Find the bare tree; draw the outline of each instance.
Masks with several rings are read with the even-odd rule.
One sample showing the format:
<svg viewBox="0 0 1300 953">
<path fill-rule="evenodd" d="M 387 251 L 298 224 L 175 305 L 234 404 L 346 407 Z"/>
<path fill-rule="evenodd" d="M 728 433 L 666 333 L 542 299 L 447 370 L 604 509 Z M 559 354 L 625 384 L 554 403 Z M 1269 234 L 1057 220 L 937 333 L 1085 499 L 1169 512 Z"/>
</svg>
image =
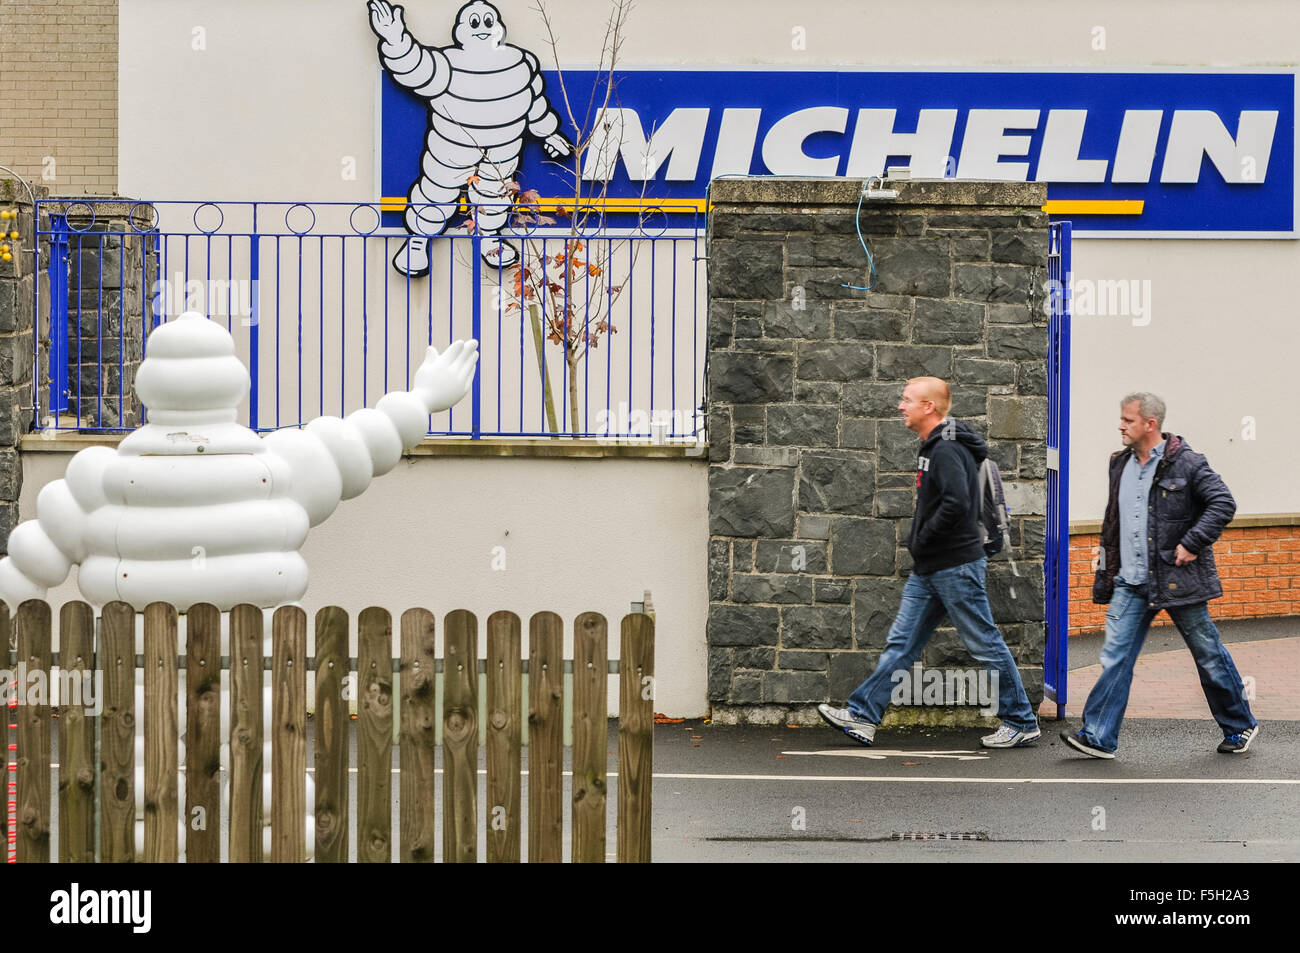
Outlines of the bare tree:
<svg viewBox="0 0 1300 953">
<path fill-rule="evenodd" d="M 594 166 L 612 168 L 621 144 L 621 130 L 615 130 L 608 111 L 617 104 L 617 69 L 632 0 L 612 0 L 601 47 L 596 80 L 578 113 L 560 62 L 558 37 L 544 0 L 535 4 L 545 29 L 566 118 L 575 134 L 573 154 L 564 161 L 548 163 L 560 167 L 571 186 L 567 198 L 553 207 L 542 207 L 538 191 L 514 182 L 515 203 L 510 221 L 516 230 L 540 227 L 554 228 L 562 218 L 568 227 L 545 239 L 525 238 L 521 261 L 505 270 L 503 289 L 508 311 L 527 312 L 532 323 L 550 431 L 559 432 L 544 351 L 545 343 L 563 348 L 570 430 L 581 431 L 579 369 L 592 350 L 598 348 L 603 337 L 617 333 L 613 311 L 635 266 L 637 243 L 603 234 L 609 209 L 609 176 L 584 177 L 584 171 Z M 640 199 L 632 204 L 644 209 L 645 175 Z M 605 152 L 614 148 L 613 158 Z"/>
</svg>

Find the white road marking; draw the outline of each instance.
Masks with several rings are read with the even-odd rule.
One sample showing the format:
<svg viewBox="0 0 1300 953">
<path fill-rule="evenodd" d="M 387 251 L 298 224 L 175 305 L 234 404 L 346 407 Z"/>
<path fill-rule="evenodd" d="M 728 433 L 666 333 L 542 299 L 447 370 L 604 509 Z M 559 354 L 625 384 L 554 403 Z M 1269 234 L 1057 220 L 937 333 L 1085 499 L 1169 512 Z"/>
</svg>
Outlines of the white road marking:
<svg viewBox="0 0 1300 953">
<path fill-rule="evenodd" d="M 1165 778 L 1013 778 L 897 776 L 839 776 L 817 775 L 751 774 L 724 775 L 712 774 L 654 773 L 655 779 L 710 780 L 791 781 L 811 781 L 881 783 L 961 783 L 984 784 L 1170 784 L 1212 784 L 1241 785 L 1260 784 L 1300 785 L 1300 779 Z"/>
<path fill-rule="evenodd" d="M 1120 784 L 1183 785 L 1204 784 L 1237 785 L 1300 785 L 1300 779 L 1164 778 L 1005 778 L 902 776 L 842 776 L 818 775 L 652 773 L 653 779 L 709 780 L 865 782 L 870 783 L 951 783 L 993 784 Z M 619 777 L 618 771 L 607 771 L 606 778 Z M 572 777 L 573 771 L 562 771 L 563 777 Z M 349 766 L 348 773 L 358 773 L 358 768 Z M 487 775 L 486 769 L 478 769 L 477 775 Z M 444 769 L 436 768 L 434 774 L 444 774 Z M 390 774 L 400 774 L 400 769 L 393 768 Z M 307 774 L 315 774 L 314 768 L 307 768 Z M 521 776 L 529 775 L 529 770 L 521 770 Z"/>
<path fill-rule="evenodd" d="M 1188 785 L 1201 784 L 1238 785 L 1300 785 L 1300 779 L 1170 778 L 1009 778 L 902 776 L 843 776 L 819 775 L 652 773 L 653 779 L 712 780 L 861 782 L 868 783 L 959 783 L 982 784 L 1114 784 Z M 606 778 L 619 777 L 618 771 L 607 771 Z M 348 773 L 358 773 L 358 767 L 348 767 Z M 573 771 L 562 771 L 563 777 L 572 777 Z M 477 769 L 477 775 L 487 775 L 486 769 Z M 394 768 L 389 772 L 395 775 L 400 774 L 400 769 Z M 444 769 L 436 768 L 434 774 L 444 774 Z M 314 768 L 307 768 L 307 774 L 315 774 Z M 530 772 L 525 769 L 519 773 L 526 777 Z"/>
<path fill-rule="evenodd" d="M 888 756 L 947 759 L 963 761 L 988 760 L 990 755 L 968 750 L 934 751 L 904 751 L 872 748 L 868 749 L 837 748 L 833 749 L 813 751 L 783 751 L 782 755 L 817 755 L 837 757 L 862 758 L 874 760 L 883 760 Z"/>
<path fill-rule="evenodd" d="M 1300 784 L 1300 777 L 940 777 L 876 775 L 717 775 L 663 774 L 655 772 L 655 779 L 691 781 L 858 781 L 862 783 L 943 784 Z M 620 772 L 607 770 L 605 777 L 618 777 Z M 792 751 L 792 754 L 813 754 L 813 751 Z M 573 777 L 573 771 L 562 771 L 563 777 Z M 433 770 L 436 776 L 444 773 L 440 767 Z M 357 768 L 350 767 L 347 774 L 356 774 Z M 485 768 L 478 768 L 478 774 L 487 775 Z M 519 775 L 528 776 L 528 771 L 524 770 Z M 393 768 L 393 774 L 399 774 L 398 768 Z"/>
</svg>

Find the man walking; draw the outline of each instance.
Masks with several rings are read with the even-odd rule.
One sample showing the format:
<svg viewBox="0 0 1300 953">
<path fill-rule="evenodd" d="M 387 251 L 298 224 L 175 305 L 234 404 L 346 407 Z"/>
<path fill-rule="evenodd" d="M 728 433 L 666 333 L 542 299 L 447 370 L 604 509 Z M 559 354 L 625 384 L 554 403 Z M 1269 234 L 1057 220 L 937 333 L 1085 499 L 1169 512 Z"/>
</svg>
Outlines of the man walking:
<svg viewBox="0 0 1300 953">
<path fill-rule="evenodd" d="M 1260 729 L 1247 704 L 1241 679 L 1208 614 L 1207 601 L 1223 595 L 1211 546 L 1234 516 L 1236 503 L 1223 481 L 1181 436 L 1161 432 L 1166 404 L 1153 393 L 1133 393 L 1121 401 L 1120 431 L 1124 448 L 1110 456 L 1109 495 L 1104 517 L 1092 601 L 1108 605 L 1101 659 L 1102 671 L 1085 704 L 1082 729 L 1073 734 L 1062 732 L 1062 740 L 1080 752 L 1096 758 L 1113 759 L 1129 694 L 1134 666 L 1150 624 L 1162 609 L 1168 612 L 1192 652 L 1210 710 L 1225 735 L 1219 753 L 1246 752 Z"/>
<path fill-rule="evenodd" d="M 984 747 L 1011 748 L 1032 742 L 1042 734 L 1011 654 L 993 621 L 985 587 L 987 561 L 979 527 L 978 466 L 988 454 L 984 440 L 962 422 L 946 420 L 952 399 L 948 385 L 938 378 L 920 377 L 908 381 L 899 405 L 906 426 L 921 437 L 917 473 L 917 501 L 908 546 L 913 562 L 899 609 L 875 671 L 850 695 L 847 708 L 837 709 L 822 703 L 817 709 L 824 720 L 866 746 L 872 744 L 898 672 L 908 672 L 946 612 L 973 658 L 996 672 L 1002 728 L 981 740 Z"/>
</svg>

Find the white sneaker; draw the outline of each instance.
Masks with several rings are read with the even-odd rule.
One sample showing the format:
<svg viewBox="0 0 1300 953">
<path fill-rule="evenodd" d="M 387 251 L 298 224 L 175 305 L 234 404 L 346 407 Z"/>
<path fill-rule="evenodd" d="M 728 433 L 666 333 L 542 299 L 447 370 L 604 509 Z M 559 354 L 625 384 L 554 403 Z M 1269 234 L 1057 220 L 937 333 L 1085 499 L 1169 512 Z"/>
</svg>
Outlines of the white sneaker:
<svg viewBox="0 0 1300 953">
<path fill-rule="evenodd" d="M 996 732 L 981 739 L 982 746 L 989 748 L 1010 748 L 1029 744 L 1041 737 L 1041 730 L 1036 727 L 1027 732 L 1012 727 L 1004 723 Z"/>
<path fill-rule="evenodd" d="M 869 746 L 873 744 L 876 725 L 872 723 L 859 720 L 847 709 L 838 709 L 823 703 L 817 706 L 818 713 L 829 725 L 843 731 L 846 735 L 863 744 Z"/>
<path fill-rule="evenodd" d="M 425 236 L 411 236 L 403 244 L 392 259 L 393 266 L 399 273 L 412 277 L 418 277 L 429 273 L 430 267 L 430 262 L 427 248 L 429 239 Z"/>
<path fill-rule="evenodd" d="M 1251 744 L 1258 734 L 1260 726 L 1249 728 L 1238 734 L 1227 735 L 1216 750 L 1221 753 L 1242 753 L 1248 751 Z"/>
</svg>

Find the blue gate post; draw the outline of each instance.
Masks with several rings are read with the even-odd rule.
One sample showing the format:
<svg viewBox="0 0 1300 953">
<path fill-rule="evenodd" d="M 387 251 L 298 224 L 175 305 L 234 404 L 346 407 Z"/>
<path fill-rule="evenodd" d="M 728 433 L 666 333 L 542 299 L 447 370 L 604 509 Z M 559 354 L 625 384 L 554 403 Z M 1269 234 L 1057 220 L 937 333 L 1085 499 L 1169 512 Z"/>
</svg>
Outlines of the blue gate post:
<svg viewBox="0 0 1300 953">
<path fill-rule="evenodd" d="M 159 286 L 159 293 L 165 295 L 167 286 L 165 282 L 169 276 L 163 274 L 164 250 L 164 241 L 160 229 L 155 227 L 153 234 L 154 242 L 153 250 L 157 269 L 159 274 L 164 281 Z M 145 334 L 142 343 L 142 350 L 147 347 L 147 342 L 149 331 L 163 323 L 163 316 L 166 312 L 166 306 L 153 308 L 153 318 L 150 326 L 145 328 Z"/>
<path fill-rule="evenodd" d="M 477 206 L 474 212 L 474 227 L 471 234 L 472 246 L 472 291 L 471 295 L 472 307 L 472 337 L 481 343 L 482 271 L 482 240 L 478 225 Z M 472 388 L 472 439 L 481 439 L 481 398 L 482 360 L 481 356 L 475 367 Z"/>
<path fill-rule="evenodd" d="M 1071 254 L 1071 222 L 1051 224 L 1048 265 L 1050 300 L 1048 367 L 1047 512 L 1045 566 L 1045 619 L 1047 630 L 1044 664 L 1044 694 L 1056 702 L 1058 719 L 1064 718 L 1067 701 L 1069 600 L 1069 454 L 1071 294 L 1072 271 Z"/>
<path fill-rule="evenodd" d="M 249 363 L 251 382 L 249 401 L 249 428 L 257 433 L 259 422 L 259 340 L 259 287 L 260 253 L 257 223 L 257 203 L 252 204 L 252 224 L 250 238 L 250 315 L 248 319 L 250 323 Z"/>
<path fill-rule="evenodd" d="M 50 255 L 48 269 L 50 328 L 49 370 L 50 378 L 48 411 L 57 430 L 59 415 L 68 412 L 69 405 L 68 275 L 68 226 L 65 214 L 51 216 Z"/>
</svg>

